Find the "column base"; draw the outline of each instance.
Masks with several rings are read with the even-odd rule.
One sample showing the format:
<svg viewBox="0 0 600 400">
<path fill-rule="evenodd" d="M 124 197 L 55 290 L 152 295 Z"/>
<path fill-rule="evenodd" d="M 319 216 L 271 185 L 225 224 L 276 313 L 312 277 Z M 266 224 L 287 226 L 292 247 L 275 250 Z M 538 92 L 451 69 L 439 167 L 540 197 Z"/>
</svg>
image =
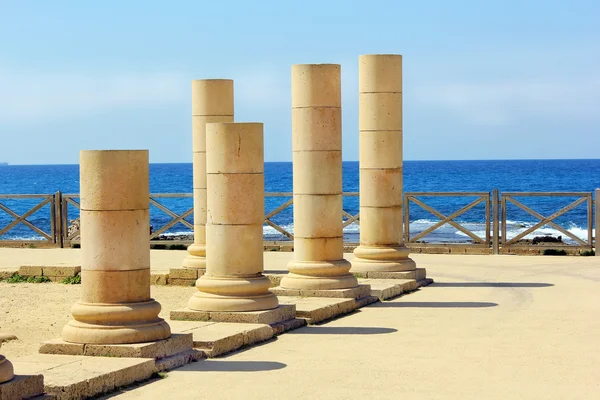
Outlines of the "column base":
<svg viewBox="0 0 600 400">
<path fill-rule="evenodd" d="M 70 321 L 63 329 L 61 337 L 65 342 L 84 344 L 126 344 L 150 342 L 168 338 L 171 333 L 169 325 L 162 319 L 158 317 L 161 307 L 159 303 L 151 299 L 145 302 L 112 304 L 96 303 L 85 303 L 79 302 L 74 304 L 71 310 L 74 320 Z"/>
<path fill-rule="evenodd" d="M 5 358 L 4 356 L 0 355 L 0 383 L 3 383 L 11 380 L 14 376 L 14 372 L 12 363 Z"/>
<path fill-rule="evenodd" d="M 182 264 L 183 268 L 190 269 L 196 269 L 204 271 L 206 270 L 206 258 L 204 257 L 196 256 L 189 254 L 187 255 Z"/>
<path fill-rule="evenodd" d="M 306 290 L 325 290 L 348 289 L 356 287 L 358 283 L 357 279 L 349 272 L 351 265 L 346 259 L 331 261 L 302 261 L 292 260 L 287 266 L 290 272 L 280 280 L 280 287 L 283 289 Z"/>
<path fill-rule="evenodd" d="M 416 268 L 416 263 L 412 259 L 408 257 L 410 250 L 404 246 L 390 247 L 392 246 L 371 246 L 359 245 L 354 251 L 356 258 L 351 261 L 352 267 L 351 272 L 393 272 L 414 271 Z"/>
<path fill-rule="evenodd" d="M 207 312 L 243 312 L 269 310 L 277 308 L 279 304 L 276 296 L 268 290 L 270 286 L 270 280 L 265 276 L 261 274 L 257 276 L 247 277 L 215 277 L 204 274 L 196 282 L 196 286 L 198 290 L 188 301 L 188 309 L 196 311 Z"/>
</svg>

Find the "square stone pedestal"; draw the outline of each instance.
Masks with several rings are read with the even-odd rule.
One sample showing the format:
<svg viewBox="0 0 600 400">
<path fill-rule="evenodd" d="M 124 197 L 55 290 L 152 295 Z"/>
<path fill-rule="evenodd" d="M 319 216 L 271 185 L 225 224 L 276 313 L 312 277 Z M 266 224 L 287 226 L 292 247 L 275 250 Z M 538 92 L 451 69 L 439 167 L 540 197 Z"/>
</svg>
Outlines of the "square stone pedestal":
<svg viewBox="0 0 600 400">
<path fill-rule="evenodd" d="M 44 376 L 39 374 L 37 375 L 15 375 L 13 379 L 7 382 L 0 384 L 0 400 L 25 399 L 44 394 Z"/>
<path fill-rule="evenodd" d="M 156 370 L 161 371 L 175 368 L 205 357 L 202 352 L 193 348 L 193 337 L 191 333 L 181 333 L 179 334 L 173 334 L 167 339 L 153 342 L 130 344 L 79 344 L 66 342 L 61 339 L 55 339 L 43 342 L 39 350 L 40 354 L 72 355 L 106 357 L 143 358 L 154 359 L 156 363 Z"/>
<path fill-rule="evenodd" d="M 276 326 L 294 320 L 296 316 L 296 311 L 295 306 L 282 304 L 275 309 L 260 311 L 236 312 L 222 312 L 200 311 L 192 310 L 187 308 L 171 311 L 170 320 L 188 321 L 219 322 L 242 323 L 264 324 L 272 326 Z"/>
<path fill-rule="evenodd" d="M 278 287 L 271 288 L 270 290 L 277 295 L 281 304 L 292 304 L 296 306 L 296 317 L 305 319 L 308 324 L 314 324 L 326 321 L 354 311 L 359 308 L 372 303 L 378 301 L 378 298 L 371 295 L 371 287 L 367 284 L 359 284 L 357 287 L 348 289 L 326 290 L 303 290 L 289 289 Z"/>
<path fill-rule="evenodd" d="M 370 296 L 371 290 L 369 285 L 359 285 L 353 288 L 345 289 L 319 290 L 304 290 L 283 288 L 279 286 L 270 288 L 270 291 L 278 296 L 307 297 L 317 297 L 336 298 L 353 299 L 358 300 Z"/>
<path fill-rule="evenodd" d="M 414 279 L 359 279 L 359 282 L 370 285 L 371 289 L 371 296 L 375 296 L 381 301 L 388 300 L 413 291 L 417 290 L 419 286 Z"/>
</svg>

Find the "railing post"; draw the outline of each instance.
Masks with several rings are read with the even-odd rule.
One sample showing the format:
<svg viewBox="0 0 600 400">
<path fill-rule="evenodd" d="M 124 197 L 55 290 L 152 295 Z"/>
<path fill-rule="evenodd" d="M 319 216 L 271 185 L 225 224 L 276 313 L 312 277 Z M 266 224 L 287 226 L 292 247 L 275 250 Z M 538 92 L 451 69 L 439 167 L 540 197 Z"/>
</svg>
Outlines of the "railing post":
<svg viewBox="0 0 600 400">
<path fill-rule="evenodd" d="M 595 229 L 596 229 L 596 233 L 594 236 L 594 249 L 596 252 L 596 256 L 600 256 L 600 252 L 598 252 L 598 227 L 600 227 L 600 189 L 596 189 L 596 196 L 595 194 L 594 199 L 595 205 L 594 210 L 596 218 Z"/>
<path fill-rule="evenodd" d="M 499 195 L 497 187 L 496 189 L 493 189 L 492 196 L 492 205 L 493 231 L 492 238 L 493 254 L 499 254 L 499 231 L 500 233 L 499 226 Z"/>
<path fill-rule="evenodd" d="M 54 226 L 54 230 L 55 242 L 58 248 L 64 248 L 63 235 L 63 224 L 62 213 L 63 207 L 62 202 L 63 204 L 62 193 L 59 191 L 57 191 L 54 196 L 54 221 L 53 219 Z"/>
</svg>

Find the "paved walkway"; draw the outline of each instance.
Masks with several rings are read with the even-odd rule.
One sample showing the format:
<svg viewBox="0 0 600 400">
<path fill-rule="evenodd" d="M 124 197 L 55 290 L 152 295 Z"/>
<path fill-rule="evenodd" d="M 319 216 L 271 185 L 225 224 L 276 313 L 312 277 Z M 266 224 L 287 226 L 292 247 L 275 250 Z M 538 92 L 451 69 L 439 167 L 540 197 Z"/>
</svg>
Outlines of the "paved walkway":
<svg viewBox="0 0 600 400">
<path fill-rule="evenodd" d="M 308 327 L 284 334 L 274 341 L 222 358 L 194 363 L 169 373 L 166 378 L 111 397 L 121 398 L 236 399 L 505 399 L 597 399 L 600 391 L 600 257 L 414 255 L 418 265 L 425 268 L 436 283 L 408 296 L 364 308 L 359 312 L 319 326 Z M 0 268 L 30 262 L 78 262 L 78 250 L 0 249 Z M 177 265 L 186 252 L 152 251 L 152 270 L 162 270 Z M 265 269 L 272 271 L 283 271 L 291 253 L 265 253 Z"/>
<path fill-rule="evenodd" d="M 600 260 L 593 258 L 489 256 L 415 256 L 437 282 L 417 292 L 393 301 L 370 306 L 354 314 L 323 325 L 305 328 L 285 334 L 274 341 L 224 358 L 195 363 L 169 373 L 166 378 L 115 396 L 119 398 L 238 399 L 586 399 L 598 398 L 600 391 L 600 342 Z"/>
</svg>

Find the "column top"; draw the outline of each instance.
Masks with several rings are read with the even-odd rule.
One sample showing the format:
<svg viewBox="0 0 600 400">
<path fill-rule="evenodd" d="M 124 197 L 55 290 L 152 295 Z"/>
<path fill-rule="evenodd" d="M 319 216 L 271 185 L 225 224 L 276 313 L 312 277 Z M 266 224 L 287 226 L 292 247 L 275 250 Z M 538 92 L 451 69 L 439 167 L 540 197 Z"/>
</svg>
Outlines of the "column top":
<svg viewBox="0 0 600 400">
<path fill-rule="evenodd" d="M 341 107 L 341 66 L 338 64 L 293 64 L 291 70 L 291 82 L 292 104 L 292 108 L 311 107 Z"/>
<path fill-rule="evenodd" d="M 371 55 L 363 55 L 359 56 L 359 93 L 402 93 L 402 55 L 396 54 L 373 54 Z"/>
<path fill-rule="evenodd" d="M 205 79 L 201 80 L 192 80 L 192 116 L 234 116 L 234 81 L 230 79 Z"/>
<path fill-rule="evenodd" d="M 253 122 L 235 122 L 223 123 L 216 122 L 206 124 L 206 170 L 207 174 L 217 174 L 221 173 L 236 174 L 245 174 L 264 173 L 264 152 L 263 123 Z"/>
<path fill-rule="evenodd" d="M 149 208 L 149 150 L 81 150 L 80 155 L 80 202 L 82 210 L 112 211 L 135 210 L 144 210 Z"/>
</svg>

